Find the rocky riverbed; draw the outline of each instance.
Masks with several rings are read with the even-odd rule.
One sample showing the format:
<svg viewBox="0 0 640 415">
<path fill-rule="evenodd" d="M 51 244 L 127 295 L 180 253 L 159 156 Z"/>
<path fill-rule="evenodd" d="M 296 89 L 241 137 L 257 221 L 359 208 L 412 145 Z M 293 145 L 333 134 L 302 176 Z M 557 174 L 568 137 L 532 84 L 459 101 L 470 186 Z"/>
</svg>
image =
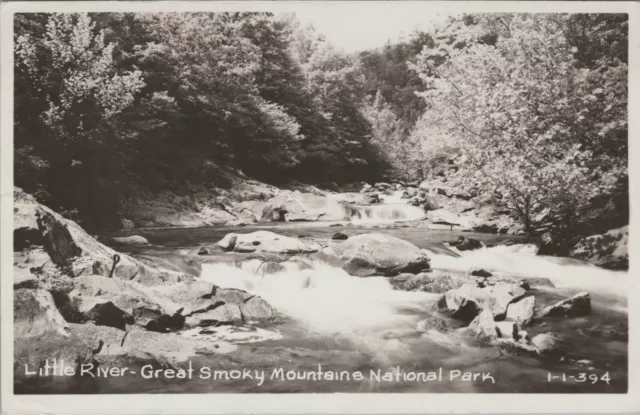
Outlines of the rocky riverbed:
<svg viewBox="0 0 640 415">
<path fill-rule="evenodd" d="M 589 392 L 625 392 L 627 385 L 627 272 L 603 270 L 582 260 L 536 256 L 536 248 L 522 235 L 468 233 L 421 219 L 422 227 L 412 217 L 357 221 L 297 222 L 284 214 L 290 223 L 274 223 L 255 228 L 212 228 L 136 229 L 96 238 L 17 189 L 14 195 L 14 279 L 15 389 L 17 393 L 178 392 L 241 392 L 418 391 L 463 392 L 586 392 L 583 382 L 550 383 L 549 374 L 566 373 L 597 377 Z M 279 380 L 278 375 L 258 386 L 255 379 L 200 379 L 174 381 L 128 377 L 102 378 L 93 376 L 47 377 L 28 375 L 23 368 L 41 368 L 54 357 L 70 368 L 90 364 L 95 375 L 102 368 L 127 366 L 138 373 L 148 364 L 155 369 L 206 368 L 302 372 L 315 371 L 319 364 L 329 371 L 365 373 L 366 379 Z M 405 374 L 435 372 L 490 373 L 495 382 L 457 381 L 444 382 L 379 381 L 373 373 L 397 370 Z M 381 208 L 407 198 L 395 188 Z M 625 254 L 617 235 L 607 240 L 619 242 L 607 255 Z M 344 202 L 339 204 L 358 211 L 362 206 Z"/>
</svg>

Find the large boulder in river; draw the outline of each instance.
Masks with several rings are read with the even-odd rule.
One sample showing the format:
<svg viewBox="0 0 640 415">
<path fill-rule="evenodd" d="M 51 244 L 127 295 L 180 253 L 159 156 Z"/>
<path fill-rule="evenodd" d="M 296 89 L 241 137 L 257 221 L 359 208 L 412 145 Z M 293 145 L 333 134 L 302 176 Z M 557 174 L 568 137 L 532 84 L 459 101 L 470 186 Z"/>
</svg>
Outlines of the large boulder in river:
<svg viewBox="0 0 640 415">
<path fill-rule="evenodd" d="M 449 246 L 457 248 L 459 251 L 463 251 L 474 250 L 482 248 L 483 246 L 481 242 L 475 239 L 469 238 L 465 238 L 464 236 L 460 236 L 452 241 L 448 242 Z"/>
<path fill-rule="evenodd" d="M 305 193 L 297 191 L 283 191 L 279 194 L 268 201 L 268 205 L 264 210 L 262 216 L 262 221 L 286 221 L 290 222 L 297 221 L 338 220 L 347 220 L 351 217 L 349 211 L 339 198 L 334 198 L 329 195 L 309 193 Z"/>
<path fill-rule="evenodd" d="M 76 376 L 48 376 L 28 375 L 27 371 L 31 372 L 36 371 L 46 364 L 56 364 L 61 371 L 75 369 L 81 364 L 91 363 L 93 356 L 92 348 L 72 334 L 67 323 L 57 309 L 51 294 L 45 290 L 33 289 L 19 289 L 14 291 L 14 392 L 19 393 L 27 393 L 42 390 L 49 392 L 73 391 L 78 392 L 96 392 L 90 389 L 91 382 L 84 382 Z"/>
<path fill-rule="evenodd" d="M 295 238 L 277 234 L 269 231 L 257 231 L 245 234 L 233 233 L 229 233 L 216 244 L 225 251 L 239 252 L 244 253 L 263 252 L 279 254 L 300 254 L 317 252 L 321 246 Z"/>
<path fill-rule="evenodd" d="M 500 320 L 506 315 L 508 305 L 518 300 L 525 295 L 526 290 L 517 284 L 503 283 L 497 283 L 494 285 L 487 285 L 483 287 L 476 284 L 465 284 L 458 288 L 446 292 L 445 297 L 446 306 L 455 318 L 465 321 L 472 321 L 482 310 L 489 310 L 496 319 Z"/>
<path fill-rule="evenodd" d="M 426 252 L 407 241 L 384 234 L 362 234 L 354 236 L 343 242 L 332 244 L 328 253 L 334 254 L 342 268 L 350 274 L 362 277 L 371 276 L 394 276 L 404 272 L 415 273 L 428 270 L 430 262 Z"/>
<path fill-rule="evenodd" d="M 462 275 L 454 275 L 434 271 L 430 272 L 423 272 L 416 274 L 403 273 L 388 279 L 393 288 L 397 290 L 422 292 L 441 293 L 445 293 L 450 290 L 458 288 L 466 283 L 474 282 L 472 278 Z"/>
<path fill-rule="evenodd" d="M 614 269 L 628 269 L 629 265 L 628 242 L 629 234 L 628 225 L 620 228 L 610 230 L 604 234 L 589 236 L 579 241 L 571 250 L 569 254 L 571 257 L 585 260 L 605 268 Z"/>
<path fill-rule="evenodd" d="M 575 317 L 587 315 L 591 313 L 591 302 L 589 293 L 585 292 L 581 292 L 570 298 L 560 301 L 553 305 L 544 308 L 537 317 L 541 318 L 544 317 Z"/>
<path fill-rule="evenodd" d="M 121 245 L 149 245 L 149 241 L 145 238 L 141 236 L 137 235 L 130 235 L 132 236 L 116 237 L 111 238 L 111 240 L 114 244 Z"/>
<path fill-rule="evenodd" d="M 522 326 L 528 325 L 533 320 L 535 308 L 535 296 L 529 296 L 508 305 L 506 313 L 506 319 L 517 322 Z"/>
<path fill-rule="evenodd" d="M 475 339 L 483 343 L 491 343 L 497 340 L 499 332 L 496 325 L 493 314 L 488 310 L 483 310 L 473 320 L 466 329 L 465 331 L 472 333 Z"/>
<path fill-rule="evenodd" d="M 551 332 L 543 333 L 537 335 L 531 339 L 531 343 L 535 346 L 539 355 L 543 357 L 560 357 L 564 354 L 566 347 L 564 347 L 560 338 L 555 334 Z"/>
</svg>

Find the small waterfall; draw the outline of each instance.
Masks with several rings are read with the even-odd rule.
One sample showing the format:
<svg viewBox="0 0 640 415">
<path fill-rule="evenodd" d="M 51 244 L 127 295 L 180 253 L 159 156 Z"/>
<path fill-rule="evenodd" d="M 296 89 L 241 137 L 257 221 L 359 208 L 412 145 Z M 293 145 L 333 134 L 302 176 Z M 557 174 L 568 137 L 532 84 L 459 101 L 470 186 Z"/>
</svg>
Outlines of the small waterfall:
<svg viewBox="0 0 640 415">
<path fill-rule="evenodd" d="M 384 204 L 368 206 L 354 206 L 351 220 L 354 222 L 373 222 L 408 221 L 422 219 L 425 214 L 423 209 L 403 203 L 397 204 Z"/>
<path fill-rule="evenodd" d="M 407 204 L 408 200 L 402 198 L 404 191 L 400 190 L 388 195 L 381 195 L 382 204 L 367 206 L 354 206 L 351 216 L 352 222 L 374 223 L 400 221 L 409 221 L 423 219 L 426 214 L 422 208 Z"/>
</svg>

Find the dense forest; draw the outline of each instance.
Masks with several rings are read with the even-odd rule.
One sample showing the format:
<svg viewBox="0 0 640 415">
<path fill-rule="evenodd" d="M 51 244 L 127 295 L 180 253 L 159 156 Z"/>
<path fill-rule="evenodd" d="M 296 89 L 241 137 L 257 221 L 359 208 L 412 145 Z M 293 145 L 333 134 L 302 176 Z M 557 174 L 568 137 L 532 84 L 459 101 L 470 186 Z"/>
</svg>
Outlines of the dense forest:
<svg viewBox="0 0 640 415">
<path fill-rule="evenodd" d="M 567 232 L 586 226 L 619 226 L 628 211 L 627 140 L 628 16 L 612 14 L 505 14 L 465 15 L 451 19 L 428 33 L 414 32 L 408 39 L 374 50 L 348 54 L 328 42 L 312 27 L 302 25 L 294 16 L 263 13 L 176 13 L 154 14 L 101 13 L 95 14 L 19 14 L 15 21 L 15 183 L 48 205 L 91 222 L 103 222 L 116 213 L 133 184 L 153 191 L 186 183 L 216 183 L 220 166 L 232 166 L 257 179 L 277 184 L 292 178 L 328 188 L 347 183 L 388 179 L 441 179 L 472 193 L 485 195 L 487 201 L 515 213 L 531 233 L 536 217 L 550 213 Z M 618 212 L 613 219 L 602 212 Z"/>
</svg>

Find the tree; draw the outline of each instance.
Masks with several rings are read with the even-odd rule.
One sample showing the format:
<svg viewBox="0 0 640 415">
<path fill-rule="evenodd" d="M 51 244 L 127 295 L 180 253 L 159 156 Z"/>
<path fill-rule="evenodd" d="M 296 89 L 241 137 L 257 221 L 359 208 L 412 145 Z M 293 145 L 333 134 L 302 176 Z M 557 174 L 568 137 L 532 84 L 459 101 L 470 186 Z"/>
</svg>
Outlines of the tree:
<svg viewBox="0 0 640 415">
<path fill-rule="evenodd" d="M 140 71 L 117 71 L 113 60 L 114 43 L 105 43 L 103 33 L 95 29 L 95 24 L 87 14 L 54 14 L 17 17 L 18 29 L 15 36 L 16 86 L 16 154 L 20 155 L 16 161 L 17 183 L 26 182 L 28 190 L 34 190 L 45 197 L 52 197 L 51 203 L 65 207 L 68 198 L 84 199 L 84 203 L 100 203 L 106 201 L 101 197 L 117 180 L 102 180 L 101 173 L 122 169 L 117 159 L 110 157 L 108 149 L 118 145 L 115 141 L 126 138 L 127 134 L 120 122 L 124 111 L 131 107 L 137 94 L 145 85 Z M 43 180 L 39 188 L 29 189 L 28 187 L 39 180 L 28 179 L 34 175 Z"/>
<path fill-rule="evenodd" d="M 430 125 L 431 135 L 458 147 L 468 160 L 454 178 L 460 184 L 485 190 L 496 196 L 495 201 L 510 208 L 518 214 L 528 231 L 533 231 L 532 217 L 544 208 L 551 209 L 562 218 L 567 231 L 572 232 L 580 221 L 579 217 L 596 196 L 612 193 L 621 177 L 626 177 L 626 137 L 627 133 L 626 92 L 627 63 L 617 56 L 604 59 L 592 69 L 586 67 L 578 57 L 580 50 L 566 33 L 568 24 L 581 24 L 567 15 L 489 15 L 472 19 L 464 18 L 450 22 L 447 28 L 435 36 L 436 46 L 421 53 L 414 67 L 425 83 L 426 91 L 419 94 L 427 104 L 426 114 L 434 123 Z M 587 32 L 594 29 L 586 24 L 581 30 Z M 445 61 L 436 66 L 436 59 Z"/>
</svg>

